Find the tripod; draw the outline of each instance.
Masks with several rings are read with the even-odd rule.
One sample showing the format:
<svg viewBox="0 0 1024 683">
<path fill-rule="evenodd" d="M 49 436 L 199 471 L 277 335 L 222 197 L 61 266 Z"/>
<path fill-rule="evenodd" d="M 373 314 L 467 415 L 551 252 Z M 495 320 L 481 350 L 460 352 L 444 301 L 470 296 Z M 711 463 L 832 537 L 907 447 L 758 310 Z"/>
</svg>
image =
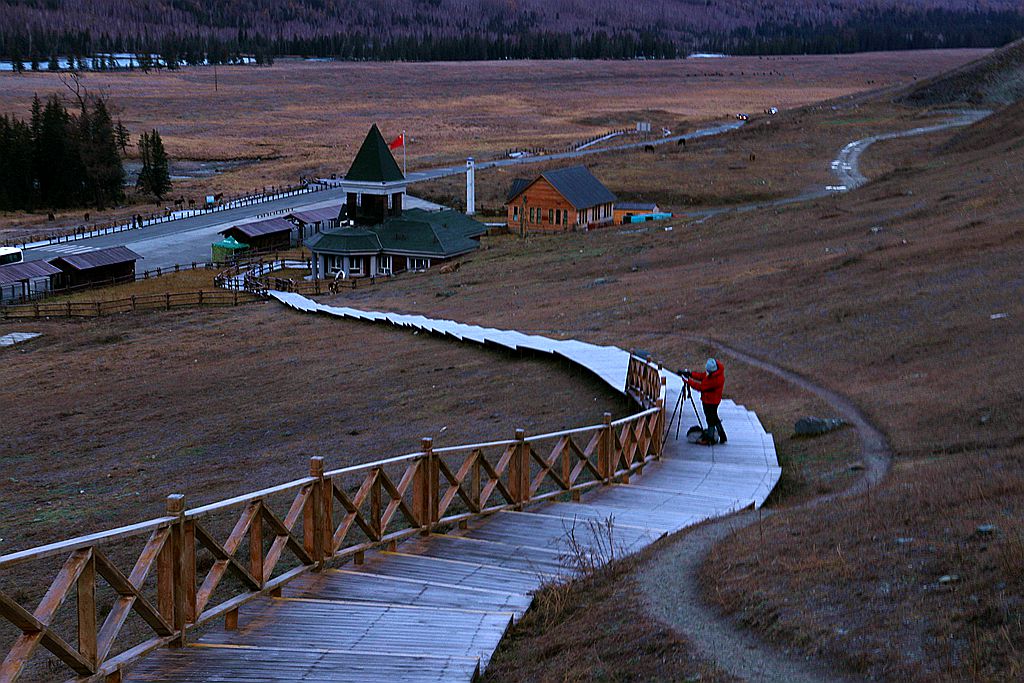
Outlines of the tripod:
<svg viewBox="0 0 1024 683">
<path fill-rule="evenodd" d="M 684 396 L 689 400 L 701 430 L 704 429 L 703 423 L 699 414 L 692 396 L 691 388 L 684 380 L 683 389 L 679 395 L 666 431 L 666 434 L 671 431 L 673 421 L 676 421 L 676 427 L 675 438 L 678 439 L 681 422 L 681 410 Z"/>
</svg>

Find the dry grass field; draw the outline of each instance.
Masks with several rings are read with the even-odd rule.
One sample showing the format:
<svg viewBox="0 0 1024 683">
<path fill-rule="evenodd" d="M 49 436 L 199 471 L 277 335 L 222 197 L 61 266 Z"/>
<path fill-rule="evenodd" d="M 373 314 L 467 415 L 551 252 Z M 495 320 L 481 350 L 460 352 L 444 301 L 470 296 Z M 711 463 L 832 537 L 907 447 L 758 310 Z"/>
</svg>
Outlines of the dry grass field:
<svg viewBox="0 0 1024 683">
<path fill-rule="evenodd" d="M 851 482 L 857 442 L 850 429 L 812 440 L 790 438 L 795 417 L 828 412 L 823 404 L 772 378 L 731 362 L 727 394 L 757 411 L 775 437 L 786 474 L 772 501 L 781 513 L 719 545 L 704 568 L 708 600 L 771 642 L 825 658 L 839 669 L 886 681 L 1020 680 L 1024 668 L 1024 564 L 1024 396 L 1018 344 L 1024 333 L 1024 248 L 1021 143 L 1015 111 L 1008 109 L 966 131 L 884 143 L 867 154 L 864 168 L 877 179 L 856 192 L 802 204 L 649 225 L 543 237 L 490 239 L 452 275 L 434 271 L 327 298 L 358 307 L 397 310 L 649 350 L 672 366 L 694 365 L 713 350 L 686 340 L 688 334 L 707 335 L 766 358 L 848 396 L 884 430 L 897 458 L 887 481 L 864 497 L 801 511 L 794 504 Z M 240 309 L 21 326 L 48 336 L 7 353 L 20 359 L 0 370 L 0 386 L 27 386 L 27 400 L 5 401 L 3 459 L 23 463 L 0 507 L 17 535 L 11 548 L 110 523 L 126 510 L 157 512 L 162 494 L 184 486 L 194 502 L 294 476 L 310 453 L 325 453 L 331 465 L 405 450 L 422 435 L 461 441 L 519 425 L 531 430 L 580 421 L 618 403 L 583 379 L 566 377 L 544 366 L 392 331 L 337 323 L 256 305 Z M 630 566 L 612 568 L 610 579 L 555 591 L 496 657 L 492 679 L 629 680 L 629 657 L 646 646 L 672 676 L 719 680 L 720 672 L 688 657 L 685 641 L 631 607 Z M 739 200 L 751 193 L 746 177 L 727 168 L 750 147 L 787 170 L 779 194 L 827 179 L 827 163 L 841 144 L 870 132 L 917 125 L 921 111 L 855 96 L 856 110 L 802 107 L 738 134 L 737 149 L 724 146 L 716 163 L 703 158 L 727 141 L 708 141 L 691 162 L 665 154 L 661 184 L 680 184 L 679 204 Z M 818 65 L 801 75 L 834 99 L 823 58 L 802 58 Z M 532 397 L 527 408 L 495 389 L 510 378 Z M 525 129 L 550 135 L 557 120 L 532 112 Z M 381 385 L 382 366 L 401 388 L 387 393 L 351 389 Z M 560 68 L 644 69 L 651 64 L 570 64 Z M 475 150 L 450 130 L 451 156 Z M 351 145 L 333 156 L 347 160 L 363 129 L 353 123 Z M 417 163 L 443 158 L 422 140 Z M 479 131 L 497 130 L 500 115 L 481 115 Z M 699 115 L 652 101 L 651 106 L 696 121 Z M 607 666 L 562 652 L 608 654 Z M 899 60 L 873 62 L 875 71 L 899 72 Z M 162 79 L 197 78 L 202 71 L 147 76 Z M 335 69 L 383 69 L 385 65 L 329 65 Z M 254 74 L 270 74 L 311 65 L 281 65 Z M 198 466 L 211 473 L 200 485 L 192 472 Z M 538 78 L 538 106 L 549 95 Z M 692 68 L 685 61 L 652 68 Z M 705 171 L 684 175 L 687 162 Z M 699 62 L 709 72 L 725 62 Z M 701 186 L 717 177 L 724 189 Z M 378 448 L 383 430 L 391 448 Z"/>
<path fill-rule="evenodd" d="M 741 129 L 728 135 L 699 139 L 684 146 L 673 144 L 656 147 L 654 151 L 639 149 L 611 152 L 580 160 L 622 201 L 647 201 L 657 203 L 664 211 L 679 212 L 770 201 L 824 188 L 837 182 L 828 163 L 846 143 L 882 131 L 894 131 L 934 123 L 950 116 L 939 111 L 913 109 L 857 94 L 796 108 L 776 116 L 756 115 Z M 564 160 L 520 167 L 490 168 L 476 172 L 477 211 L 488 217 L 505 217 L 504 203 L 514 177 L 528 177 L 572 163 Z M 452 176 L 416 184 L 415 191 L 421 196 L 443 204 L 465 208 L 465 177 Z"/>
<path fill-rule="evenodd" d="M 8 360 L 0 371 L 4 410 L 0 454 L 6 473 L 1 508 L 5 523 L 0 553 L 158 515 L 165 495 L 182 491 L 195 506 L 305 475 L 309 455 L 324 455 L 330 468 L 416 450 L 420 436 L 433 436 L 438 446 L 504 437 L 520 426 L 533 433 L 595 422 L 605 409 L 619 413 L 626 407 L 593 380 L 567 372 L 561 366 L 484 351 L 388 329 L 303 316 L 268 303 L 227 310 L 123 315 L 96 321 L 41 321 L 4 325 L 4 331 L 38 331 L 45 336 L 2 352 Z M 389 381 L 381 382 L 381 368 L 387 367 Z"/>
<path fill-rule="evenodd" d="M 215 192 L 236 193 L 273 185 L 292 184 L 301 176 L 344 172 L 371 121 L 377 121 L 388 138 L 408 130 L 410 169 L 460 161 L 470 154 L 489 159 L 515 147 L 557 147 L 644 119 L 677 131 L 746 111 L 756 113 L 771 105 L 787 109 L 864 90 L 906 83 L 955 67 L 983 53 L 975 49 L 847 55 L 634 62 L 342 63 L 279 61 L 269 68 L 219 67 L 215 90 L 213 70 L 198 67 L 174 72 L 85 74 L 83 82 L 91 91 L 106 94 L 133 135 L 157 127 L 172 160 L 224 162 L 225 173 L 209 178 L 177 181 L 172 195 L 198 199 Z M 29 73 L 19 76 L 0 73 L 0 111 L 27 117 L 32 95 L 66 90 L 56 74 Z M 0 215 L 0 228 L 32 228 L 35 233 L 50 227 L 44 213 Z M 81 210 L 58 215 L 55 225 L 76 225 L 84 220 Z M 131 214 L 131 208 L 91 214 L 93 222 Z"/>
</svg>

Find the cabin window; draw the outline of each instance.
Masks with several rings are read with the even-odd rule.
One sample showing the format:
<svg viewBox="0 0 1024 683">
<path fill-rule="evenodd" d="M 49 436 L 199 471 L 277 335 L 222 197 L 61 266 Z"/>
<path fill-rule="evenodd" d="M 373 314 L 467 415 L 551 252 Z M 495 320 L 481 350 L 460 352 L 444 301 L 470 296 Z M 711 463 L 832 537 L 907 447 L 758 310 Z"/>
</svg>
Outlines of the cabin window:
<svg viewBox="0 0 1024 683">
<path fill-rule="evenodd" d="M 341 256 L 333 255 L 325 255 L 324 260 L 325 269 L 327 275 L 335 275 L 342 270 L 343 260 Z"/>
<path fill-rule="evenodd" d="M 517 206 L 513 206 L 513 220 L 518 222 L 519 218 L 519 207 Z"/>
<path fill-rule="evenodd" d="M 423 258 L 409 258 L 409 270 L 416 271 L 424 271 L 428 268 L 430 263 L 429 259 Z"/>
<path fill-rule="evenodd" d="M 349 269 L 349 276 L 360 276 L 364 274 L 363 269 L 364 261 L 363 257 L 356 257 L 351 259 Z"/>
<path fill-rule="evenodd" d="M 563 210 L 562 213 L 562 224 L 565 225 L 569 225 L 568 212 L 567 210 Z"/>
<path fill-rule="evenodd" d="M 560 225 L 562 221 L 561 220 L 561 211 L 556 209 L 555 214 L 555 218 L 554 222 L 556 225 Z"/>
<path fill-rule="evenodd" d="M 378 274 L 383 275 L 391 275 L 393 266 L 392 260 L 392 256 L 388 255 L 382 255 L 378 257 Z"/>
<path fill-rule="evenodd" d="M 532 206 L 529 211 L 529 222 L 534 224 L 535 220 L 535 210 Z"/>
<path fill-rule="evenodd" d="M 554 222 L 554 210 L 549 208 L 548 213 L 548 220 L 549 224 L 553 224 Z"/>
</svg>

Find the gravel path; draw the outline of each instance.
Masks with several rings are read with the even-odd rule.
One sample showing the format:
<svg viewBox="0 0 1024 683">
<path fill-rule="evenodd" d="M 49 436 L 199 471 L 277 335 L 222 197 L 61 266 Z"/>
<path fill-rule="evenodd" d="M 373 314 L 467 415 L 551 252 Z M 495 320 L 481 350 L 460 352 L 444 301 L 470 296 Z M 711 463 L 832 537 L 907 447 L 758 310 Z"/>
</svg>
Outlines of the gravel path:
<svg viewBox="0 0 1024 683">
<path fill-rule="evenodd" d="M 698 570 L 712 547 L 732 533 L 776 512 L 761 510 L 742 512 L 730 517 L 702 525 L 676 538 L 659 553 L 656 562 L 652 562 L 636 575 L 647 607 L 652 614 L 688 638 L 700 654 L 731 674 L 746 681 L 772 683 L 816 683 L 824 681 L 851 681 L 867 679 L 839 675 L 802 654 L 778 648 L 759 639 L 728 618 L 720 615 L 704 601 L 698 583 Z M 846 490 L 817 498 L 799 507 L 813 507 L 840 497 L 856 495 L 877 484 L 885 477 L 891 462 L 891 450 L 885 437 L 854 404 L 844 397 L 801 376 L 755 356 L 712 340 L 692 338 L 717 348 L 722 354 L 771 373 L 822 398 L 857 429 L 865 470 L 864 475 Z"/>
<path fill-rule="evenodd" d="M 859 170 L 859 160 L 864 151 L 873 144 L 880 141 L 915 136 L 973 124 L 988 115 L 991 111 L 983 110 L 966 110 L 952 112 L 956 117 L 939 124 L 914 128 L 909 130 L 875 135 L 852 142 L 846 145 L 830 165 L 837 178 L 842 190 L 853 190 L 865 184 L 868 180 Z"/>
</svg>

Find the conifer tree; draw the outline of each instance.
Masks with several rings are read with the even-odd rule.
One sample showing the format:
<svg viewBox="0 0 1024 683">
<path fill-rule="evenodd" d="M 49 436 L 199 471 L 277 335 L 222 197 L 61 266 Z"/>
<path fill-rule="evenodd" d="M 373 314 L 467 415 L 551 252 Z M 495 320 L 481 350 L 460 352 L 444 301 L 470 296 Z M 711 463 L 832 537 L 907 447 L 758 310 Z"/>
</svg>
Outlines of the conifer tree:
<svg viewBox="0 0 1024 683">
<path fill-rule="evenodd" d="M 141 134 L 138 145 L 142 167 L 136 185 L 142 192 L 154 195 L 159 199 L 172 188 L 169 174 L 168 159 L 159 134 L 155 129 L 150 132 Z"/>
</svg>

